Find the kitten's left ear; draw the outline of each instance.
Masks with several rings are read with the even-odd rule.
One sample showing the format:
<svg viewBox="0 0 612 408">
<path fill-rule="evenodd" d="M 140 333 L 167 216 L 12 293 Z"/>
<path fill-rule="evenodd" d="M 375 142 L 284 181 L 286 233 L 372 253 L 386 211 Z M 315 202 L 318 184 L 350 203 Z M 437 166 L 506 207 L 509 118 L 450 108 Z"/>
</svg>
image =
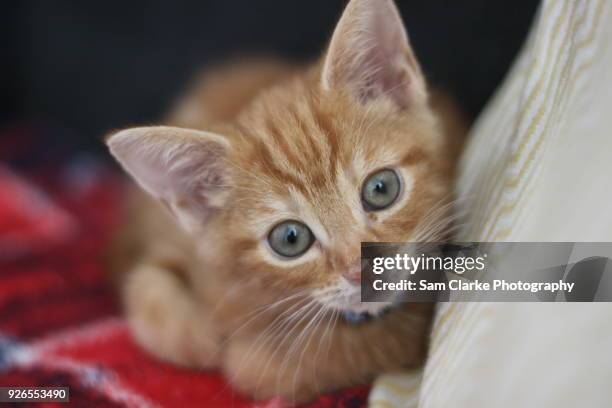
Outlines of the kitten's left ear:
<svg viewBox="0 0 612 408">
<path fill-rule="evenodd" d="M 321 81 L 324 90 L 346 90 L 364 102 L 375 98 L 388 97 L 401 109 L 417 104 L 424 104 L 427 99 L 427 94 L 425 80 L 410 45 L 400 14 L 392 0 L 351 0 L 344 12 L 335 30 L 324 62 Z"/>
<path fill-rule="evenodd" d="M 106 141 L 112 154 L 129 174 L 138 182 L 143 189 L 166 205 L 186 230 L 193 230 L 202 225 L 214 210 L 223 206 L 229 176 L 224 159 L 230 147 L 229 143 L 224 137 L 206 132 L 170 127 L 159 126 L 127 129 L 111 135 Z"/>
</svg>

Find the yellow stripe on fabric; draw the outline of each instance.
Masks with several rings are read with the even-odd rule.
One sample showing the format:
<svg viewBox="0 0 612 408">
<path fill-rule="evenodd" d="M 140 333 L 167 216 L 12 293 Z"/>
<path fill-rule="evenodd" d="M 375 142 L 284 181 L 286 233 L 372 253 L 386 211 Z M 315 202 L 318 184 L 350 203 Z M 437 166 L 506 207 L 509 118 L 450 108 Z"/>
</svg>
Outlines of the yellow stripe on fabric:
<svg viewBox="0 0 612 408">
<path fill-rule="evenodd" d="M 461 173 L 471 175 L 482 176 L 484 175 L 478 172 L 480 162 L 466 159 L 481 155 L 485 151 L 489 151 L 496 145 L 488 143 L 481 143 L 481 139 L 490 139 L 490 133 L 499 129 L 499 124 L 505 118 L 509 116 L 507 108 L 511 103 L 514 104 L 517 99 L 515 94 L 520 92 L 522 88 L 512 81 L 509 81 L 498 89 L 489 103 L 470 131 L 470 133 L 473 137 L 468 138 L 467 142 L 461 157 L 460 166 Z M 507 78 L 523 77 L 527 70 L 526 63 L 526 59 L 521 55 L 515 66 L 508 73 Z"/>
<path fill-rule="evenodd" d="M 484 214 L 484 208 L 488 202 L 490 206 L 498 200 L 502 190 L 499 189 L 498 182 L 508 164 L 508 160 L 501 158 L 497 163 L 491 175 L 487 178 L 483 192 L 475 209 L 475 214 Z M 544 71 L 538 78 L 536 85 L 532 89 L 522 110 L 515 118 L 517 125 L 503 141 L 506 142 L 514 137 L 518 134 L 518 125 L 535 99 L 535 96 L 540 94 L 544 78 L 546 77 Z M 553 26 L 552 33 L 549 37 L 552 43 L 556 39 L 565 17 L 567 13 L 567 7 L 570 3 L 566 1 L 563 4 L 560 13 L 555 19 Z M 484 229 L 487 223 L 486 219 L 483 215 L 478 223 L 475 223 L 470 231 L 470 235 L 473 237 L 479 236 L 476 231 Z M 532 58 L 524 78 L 525 84 L 528 78 L 533 76 L 539 58 Z M 552 16 L 555 7 L 548 7 L 542 12 L 541 17 L 538 21 L 545 21 Z M 550 59 L 552 51 L 555 47 L 549 46 L 546 51 L 546 56 L 544 64 Z M 497 193 L 492 201 L 489 195 L 494 193 L 495 189 Z M 565 43 L 565 37 L 560 44 Z M 530 45 L 535 48 L 537 44 Z M 492 140 L 500 140 L 499 135 L 498 138 Z M 572 19 L 567 19 L 568 23 Z"/>
<path fill-rule="evenodd" d="M 568 93 L 568 87 L 562 85 L 567 82 L 570 69 L 573 65 L 580 50 L 585 48 L 592 43 L 594 35 L 601 20 L 601 14 L 603 3 L 599 1 L 594 23 L 591 26 L 587 40 L 581 42 L 576 46 L 569 49 L 569 55 L 560 75 L 558 85 L 553 91 L 561 94 L 552 98 L 554 105 L 550 110 L 549 117 L 543 130 L 535 145 L 528 154 L 527 158 L 518 175 L 506 180 L 504 184 L 505 188 L 515 187 L 522 183 L 523 185 L 529 182 L 526 176 L 529 166 L 534 160 L 535 155 L 538 153 L 547 136 L 550 125 L 556 123 L 553 119 L 557 117 L 560 113 L 559 105 L 564 102 L 563 97 Z M 500 219 L 511 211 L 522 196 L 525 189 L 524 185 L 515 198 L 502 205 L 498 196 L 497 201 L 497 209 L 493 221 L 489 223 L 487 230 L 486 239 L 490 239 L 494 234 Z M 538 124 L 532 122 L 529 128 L 526 142 L 530 141 Z M 584 19 L 580 19 L 580 25 L 584 24 Z M 514 160 L 517 160 L 520 156 L 515 154 Z M 542 106 L 538 114 L 543 113 L 543 107 Z M 576 27 L 572 29 L 575 31 Z"/>
<path fill-rule="evenodd" d="M 519 135 L 519 128 L 521 120 L 525 120 L 526 113 L 526 109 L 523 110 L 523 118 L 519 117 L 514 132 L 514 138 L 523 139 L 513 156 L 513 161 L 506 160 L 507 167 L 511 163 L 517 161 L 522 155 L 534 132 L 537 125 L 539 125 L 545 110 L 546 102 L 543 102 L 528 128 L 527 136 Z M 535 100 L 535 95 L 543 95 L 542 88 L 544 83 L 543 78 L 549 78 L 544 94 L 548 95 L 554 82 L 554 73 L 559 65 L 560 58 L 564 55 L 563 49 L 572 30 L 568 28 L 560 44 L 560 47 L 554 57 L 554 63 L 550 64 L 547 59 L 546 64 L 554 67 L 553 72 L 548 75 L 544 71 L 538 81 L 532 90 L 530 95 L 534 95 L 533 100 Z M 491 193 L 495 194 L 492 199 L 487 195 L 488 200 L 491 204 L 492 212 L 489 217 L 489 221 L 481 226 L 481 237 L 488 239 L 489 237 L 487 225 L 491 226 L 491 218 L 495 218 L 493 215 L 499 210 L 495 210 L 499 204 L 505 190 L 497 184 L 497 189 Z M 572 12 L 570 18 L 566 18 L 567 9 L 563 8 L 564 14 L 560 14 L 555 25 L 557 29 L 553 31 L 554 38 L 550 38 L 554 41 L 561 26 L 561 21 L 566 21 L 571 25 L 575 8 L 572 8 Z M 550 58 L 552 51 L 554 47 L 550 46 L 547 51 L 548 58 Z M 536 44 L 533 48 L 537 48 Z"/>
<path fill-rule="evenodd" d="M 568 39 L 574 27 L 572 25 L 565 33 L 559 52 L 555 55 L 555 59 L 553 65 L 553 70 L 550 74 L 546 89 L 543 93 L 545 96 L 543 101 L 528 127 L 525 135 L 518 135 L 518 129 L 516 130 L 518 139 L 523 139 L 516 151 L 512 156 L 511 160 L 508 164 L 517 162 L 524 153 L 526 147 L 530 141 L 545 112 L 547 105 L 547 101 L 553 87 L 555 75 L 556 67 L 559 67 L 560 58 L 564 55 L 563 49 L 568 43 Z M 504 194 L 508 188 L 515 187 L 525 175 L 527 166 L 524 166 L 519 172 L 519 176 L 508 176 L 501 187 L 496 190 L 495 198 L 491 199 L 493 211 L 490 215 L 489 221 L 483 226 L 483 234 L 484 240 L 489 240 L 491 236 L 491 230 L 498 221 L 501 202 Z M 541 81 L 537 86 L 535 94 L 542 95 L 541 89 L 543 84 Z M 571 25 L 572 21 L 572 17 L 570 17 L 567 22 Z M 574 15 L 575 8 L 572 8 L 571 16 Z M 518 124 L 521 119 L 519 118 Z"/>
<path fill-rule="evenodd" d="M 484 212 L 484 208 L 487 202 L 487 193 L 495 184 L 494 180 L 498 180 L 500 175 L 505 167 L 504 160 L 494 160 L 492 168 L 480 172 L 480 177 L 474 177 L 474 181 L 470 183 L 468 194 L 474 194 L 477 198 L 470 203 L 469 224 L 468 237 L 461 237 L 462 239 L 471 240 L 478 224 L 484 223 L 484 219 L 479 218 Z M 493 144 L 493 149 L 487 148 L 490 144 L 481 139 L 481 145 L 487 146 L 481 150 L 487 149 L 488 156 L 503 158 L 503 147 L 506 136 L 508 127 L 512 125 L 516 120 L 516 109 L 507 107 L 505 104 L 498 107 L 507 114 L 502 116 L 499 121 L 495 130 L 481 129 L 485 134 L 491 135 L 492 139 L 499 141 L 497 145 Z M 480 161 L 475 152 L 472 156 L 475 162 Z M 520 90 L 514 90 L 512 96 L 517 96 Z M 460 193 L 461 198 L 466 195 Z M 485 151 L 480 154 L 485 154 Z"/>
<path fill-rule="evenodd" d="M 535 86 L 531 90 L 525 101 L 523 102 L 524 106 L 519 115 L 519 118 L 524 118 L 527 112 L 530 110 L 533 103 L 538 92 L 541 89 L 545 76 L 543 72 L 538 78 Z M 557 36 L 561 27 L 561 22 L 566 14 L 570 1 L 563 1 L 563 6 L 559 14 L 553 24 L 553 29 L 550 36 L 550 40 L 554 40 Z M 539 58 L 532 58 L 532 62 L 530 65 L 529 76 L 532 73 Z M 548 47 L 544 61 L 549 61 L 551 58 L 551 54 L 554 47 Z M 551 8 L 550 13 L 552 14 L 553 7 Z M 544 17 L 545 19 L 549 17 Z"/>
<path fill-rule="evenodd" d="M 526 56 L 532 42 L 535 30 L 533 28 L 514 65 L 510 70 L 503 84 L 485 110 L 471 131 L 472 136 L 469 140 L 468 145 L 463 152 L 459 170 L 458 193 L 462 200 L 466 195 L 465 190 L 470 197 L 469 228 L 461 237 L 463 239 L 476 240 L 475 229 L 478 224 L 484 223 L 484 218 L 479 216 L 484 213 L 483 208 L 489 200 L 487 193 L 493 185 L 493 181 L 497 180 L 493 174 L 499 169 L 501 160 L 491 159 L 502 157 L 504 148 L 511 133 L 507 130 L 511 124 L 516 122 L 516 117 L 519 105 L 519 95 L 523 87 L 516 78 L 524 78 L 529 71 Z M 482 162 L 494 163 L 493 171 L 487 168 L 483 169 L 481 164 Z M 470 199 L 474 196 L 474 200 Z"/>
<path fill-rule="evenodd" d="M 496 234 L 494 239 L 504 239 L 510 236 L 516 230 L 516 226 L 512 225 L 511 227 L 500 228 Z M 524 209 L 528 206 L 529 202 L 529 194 L 526 199 L 518 203 L 516 209 L 517 215 L 522 214 Z M 528 190 L 533 194 L 533 189 Z"/>
<path fill-rule="evenodd" d="M 571 54 L 568 58 L 568 62 L 564 66 L 560 78 L 560 84 L 556 90 L 560 95 L 553 98 L 554 105 L 551 109 L 551 118 L 547 121 L 541 137 L 539 138 L 534 147 L 530 150 L 525 164 L 516 178 L 508 180 L 504 183 L 504 187 L 515 187 L 523 180 L 523 187 L 514 199 L 499 207 L 493 220 L 488 229 L 486 238 L 487 240 L 496 234 L 496 228 L 501 218 L 512 211 L 523 198 L 526 187 L 531 181 L 525 177 L 527 169 L 529 164 L 534 161 L 535 156 L 544 142 L 549 129 L 551 125 L 556 123 L 553 119 L 562 113 L 563 110 L 559 106 L 565 101 L 564 96 L 573 89 L 573 85 L 577 82 L 579 76 L 575 75 L 567 87 L 562 84 L 564 77 L 567 81 L 571 67 L 575 61 L 579 51 L 587 47 L 593 42 L 595 34 L 601 22 L 602 10 L 604 1 L 600 1 L 597 6 L 595 14 L 595 18 L 588 35 L 586 39 L 580 42 L 574 47 L 570 49 Z M 535 126 L 531 126 L 529 132 L 535 132 Z M 585 23 L 583 18 L 581 23 Z"/>
<path fill-rule="evenodd" d="M 512 233 L 515 227 L 507 227 L 505 228 L 501 228 L 496 234 L 493 239 L 493 241 L 502 241 L 508 238 Z M 516 203 L 516 214 L 515 218 L 520 219 L 525 210 L 528 206 L 528 199 L 527 198 Z M 580 66 L 580 71 L 585 71 L 594 64 L 595 58 L 594 58 L 587 61 Z M 575 83 L 580 79 L 576 76 Z M 525 195 L 528 197 L 528 193 L 526 190 Z M 524 188 L 527 189 L 527 186 Z M 529 191 L 533 191 L 533 189 Z"/>
<path fill-rule="evenodd" d="M 589 36 L 590 40 L 579 43 L 576 46 L 572 47 L 570 41 L 569 49 L 572 53 L 573 58 L 568 57 L 568 59 L 573 61 L 578 51 L 585 47 L 587 45 L 593 40 L 592 35 L 596 30 L 596 27 L 598 23 L 598 18 L 600 15 L 602 3 L 600 2 L 598 6 L 598 11 L 596 12 L 595 21 L 590 31 Z M 588 12 L 588 8 L 586 8 L 584 13 L 572 24 L 571 29 L 567 31 L 567 36 L 564 38 L 563 43 L 567 43 L 569 38 L 578 31 L 581 26 L 583 26 L 587 18 Z M 527 128 L 527 138 L 520 143 L 519 147 L 512 157 L 514 162 L 518 161 L 529 140 L 527 139 L 534 132 L 535 126 L 533 123 Z M 551 74 L 551 80 L 545 93 L 547 96 L 552 89 L 553 86 L 554 70 Z M 560 76 L 560 78 L 564 77 L 572 64 L 565 64 Z M 555 58 L 554 65 L 557 66 L 563 53 L 559 52 L 558 58 Z M 540 114 L 543 110 L 544 102 L 537 113 Z M 571 19 L 573 21 L 573 13 Z"/>
</svg>

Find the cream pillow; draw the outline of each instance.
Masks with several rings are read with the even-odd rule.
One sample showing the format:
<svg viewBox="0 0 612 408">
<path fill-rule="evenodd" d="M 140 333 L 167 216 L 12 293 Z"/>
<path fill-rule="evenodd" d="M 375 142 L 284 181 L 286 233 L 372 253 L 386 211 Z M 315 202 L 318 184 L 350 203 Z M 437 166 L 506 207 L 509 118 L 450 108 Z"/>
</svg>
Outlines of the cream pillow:
<svg viewBox="0 0 612 408">
<path fill-rule="evenodd" d="M 456 238 L 467 241 L 612 241 L 612 35 L 611 2 L 607 0 L 549 0 L 542 3 L 527 42 L 506 80 L 475 126 L 461 164 L 458 190 L 459 203 L 466 214 L 466 227 Z M 502 407 L 535 406 L 539 407 L 610 406 L 612 399 L 612 304 L 541 303 L 456 303 L 439 305 L 433 331 L 429 358 L 423 373 L 407 373 L 381 376 L 370 394 L 370 407 Z"/>
</svg>

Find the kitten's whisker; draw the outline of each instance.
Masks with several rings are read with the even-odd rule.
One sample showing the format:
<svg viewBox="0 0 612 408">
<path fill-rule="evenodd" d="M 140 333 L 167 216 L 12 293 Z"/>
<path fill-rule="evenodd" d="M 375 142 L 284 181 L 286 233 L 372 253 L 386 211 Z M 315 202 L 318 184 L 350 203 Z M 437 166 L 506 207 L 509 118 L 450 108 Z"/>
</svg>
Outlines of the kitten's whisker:
<svg viewBox="0 0 612 408">
<path fill-rule="evenodd" d="M 315 305 L 316 300 L 312 299 L 309 303 L 300 308 L 298 311 L 293 313 L 289 318 L 284 320 L 274 331 L 272 335 L 268 336 L 272 341 L 277 334 L 281 332 L 292 323 L 292 320 L 294 320 L 295 316 L 303 316 L 301 320 L 288 331 L 285 336 L 281 342 L 277 344 L 276 348 L 279 350 L 286 339 L 295 329 L 300 322 L 309 315 Z M 258 390 L 262 380 L 267 372 L 272 362 L 272 358 L 270 358 L 266 364 L 261 372 L 258 380 L 256 386 L 256 391 Z M 277 369 L 277 384 L 279 377 L 279 372 Z"/>
<path fill-rule="evenodd" d="M 300 374 L 301 367 L 304 356 L 309 347 L 314 335 L 318 332 L 320 324 L 324 320 L 327 313 L 328 309 L 325 305 L 321 305 L 319 312 L 315 315 L 313 319 L 309 325 L 314 321 L 315 322 L 310 329 L 310 333 L 302 348 L 302 351 L 298 360 L 298 364 L 297 368 L 294 373 L 293 378 L 293 385 L 292 392 L 295 396 L 295 391 L 298 374 Z M 317 353 L 315 353 L 313 364 L 316 364 Z M 302 345 L 301 341 L 297 347 L 295 348 L 303 346 Z M 308 327 L 303 331 L 308 331 Z"/>
<path fill-rule="evenodd" d="M 276 348 L 280 351 L 285 342 L 292 336 L 294 332 L 306 319 L 310 317 L 313 312 L 317 312 L 317 306 L 321 307 L 317 300 L 313 299 L 307 312 L 306 311 L 299 320 L 286 334 Z M 291 356 L 289 353 L 290 348 L 293 343 L 293 341 L 287 349 L 283 356 L 283 360 L 280 368 L 277 373 L 277 390 L 278 388 L 280 379 L 286 369 L 288 363 Z"/>
<path fill-rule="evenodd" d="M 231 333 L 221 344 L 220 350 L 226 345 L 241 331 L 245 329 L 257 319 L 274 307 L 277 307 L 286 302 L 297 298 L 305 294 L 307 290 L 303 290 L 273 303 L 264 305 L 249 313 L 245 317 L 245 318 L 255 314 L 247 321 Z M 266 329 L 266 330 L 285 315 L 289 313 L 292 310 L 299 307 L 300 303 L 308 299 L 305 298 L 288 308 L 275 318 Z M 266 331 L 259 334 L 264 335 Z"/>
<path fill-rule="evenodd" d="M 291 313 L 296 310 L 299 310 L 303 303 L 309 299 L 305 298 L 292 305 L 285 310 L 274 318 L 272 322 L 266 326 L 266 328 L 255 337 L 255 340 L 251 348 L 255 346 L 259 338 L 264 338 L 271 328 L 275 327 L 277 323 L 283 322 L 285 316 Z M 261 313 L 263 313 L 267 310 L 263 310 L 260 314 L 259 312 L 256 317 L 261 316 Z M 236 333 L 234 331 L 233 337 Z M 229 338 L 226 342 L 229 342 Z"/>
<path fill-rule="evenodd" d="M 309 312 L 303 316 L 299 323 L 301 323 L 308 318 L 312 320 L 304 327 L 294 339 L 290 346 L 285 354 L 287 356 L 291 355 L 294 349 L 299 347 L 299 341 L 311 325 L 314 320 L 315 322 L 321 311 L 320 307 L 317 311 L 316 304 L 310 308 Z M 278 386 L 278 381 L 282 376 L 286 368 L 285 365 L 290 360 L 284 357 L 280 370 L 277 371 L 277 388 Z M 299 371 L 299 365 L 294 372 L 295 376 Z M 311 315 L 314 311 L 314 315 L 311 319 Z M 259 387 L 259 381 L 258 384 Z"/>
<path fill-rule="evenodd" d="M 286 302 L 297 298 L 306 295 L 308 291 L 309 290 L 305 289 L 283 298 L 279 300 L 272 303 L 266 304 L 257 308 L 253 311 L 248 313 L 243 317 L 247 317 L 255 313 L 259 310 L 264 309 L 268 310 L 274 307 L 280 306 L 281 304 L 286 303 Z"/>
<path fill-rule="evenodd" d="M 336 328 L 340 316 L 340 312 L 338 310 L 334 309 L 334 320 L 332 326 L 330 330 L 330 335 L 333 333 Z M 329 359 L 329 355 L 331 348 L 332 343 L 332 339 L 330 338 L 326 352 L 326 356 L 325 360 L 327 361 Z"/>
<path fill-rule="evenodd" d="M 411 240 L 413 242 L 425 242 L 434 238 L 439 239 L 444 238 L 439 233 L 440 227 L 453 221 L 454 219 L 459 218 L 459 215 L 453 214 L 454 215 L 441 216 L 444 214 L 450 212 L 451 208 L 456 204 L 457 200 L 446 200 L 453 196 L 450 193 L 448 196 L 439 201 L 439 203 L 428 211 L 414 231 Z"/>
<path fill-rule="evenodd" d="M 286 320 L 280 320 L 285 314 L 291 313 L 292 316 L 297 313 L 298 314 L 307 309 L 313 304 L 314 300 L 310 300 L 306 305 L 301 305 L 300 303 L 309 298 L 303 298 L 298 304 L 294 305 L 289 309 L 285 311 L 274 320 L 263 332 L 258 334 L 242 359 L 238 367 L 228 382 L 228 384 L 233 383 L 251 358 L 256 355 L 271 337 L 268 333 L 270 327 L 274 326 L 275 322 L 281 322 L 281 326 L 284 326 Z M 258 380 L 258 384 L 261 379 L 267 370 L 267 368 L 273 359 L 271 357 L 266 364 L 266 367 L 260 375 L 260 380 Z M 290 312 L 295 306 L 297 307 L 297 311 Z M 251 351 L 255 347 L 257 348 L 251 352 Z"/>
<path fill-rule="evenodd" d="M 336 309 L 331 309 L 331 315 L 327 320 L 327 324 L 321 336 L 320 336 L 316 351 L 314 357 L 314 361 L 312 370 L 312 374 L 316 381 L 317 390 L 320 392 L 320 388 L 318 383 L 318 379 L 316 370 L 317 366 L 319 353 L 323 342 L 325 339 L 330 346 L 331 341 L 328 337 L 330 333 L 329 331 L 332 325 L 332 322 L 337 311 Z M 331 308 L 325 307 L 329 310 Z"/>
</svg>

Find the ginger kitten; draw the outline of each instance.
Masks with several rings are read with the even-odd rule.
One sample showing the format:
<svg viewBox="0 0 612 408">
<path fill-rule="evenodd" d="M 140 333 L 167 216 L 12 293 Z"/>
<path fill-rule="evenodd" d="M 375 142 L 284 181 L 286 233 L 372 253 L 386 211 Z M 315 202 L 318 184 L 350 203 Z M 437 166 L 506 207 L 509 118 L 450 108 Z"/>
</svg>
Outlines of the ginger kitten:
<svg viewBox="0 0 612 408">
<path fill-rule="evenodd" d="M 424 76 L 412 51 L 399 14 L 392 0 L 352 0 L 347 6 L 321 62 L 311 67 L 297 68 L 270 61 L 224 67 L 207 75 L 171 116 L 170 122 L 179 127 L 160 126 L 127 129 L 111 135 L 107 141 L 112 154 L 149 196 L 135 192 L 123 231 L 114 245 L 113 261 L 120 272 L 121 295 L 135 338 L 147 351 L 167 361 L 199 368 L 221 370 L 233 387 L 257 399 L 279 396 L 291 402 L 304 402 L 326 391 L 369 381 L 377 374 L 419 364 L 425 356 L 432 304 L 361 303 L 360 298 L 360 242 L 369 241 L 437 240 L 444 224 L 462 128 L 459 117 L 448 100 L 429 98 Z M 439 225 L 434 231 L 425 229 L 434 219 Z"/>
</svg>

